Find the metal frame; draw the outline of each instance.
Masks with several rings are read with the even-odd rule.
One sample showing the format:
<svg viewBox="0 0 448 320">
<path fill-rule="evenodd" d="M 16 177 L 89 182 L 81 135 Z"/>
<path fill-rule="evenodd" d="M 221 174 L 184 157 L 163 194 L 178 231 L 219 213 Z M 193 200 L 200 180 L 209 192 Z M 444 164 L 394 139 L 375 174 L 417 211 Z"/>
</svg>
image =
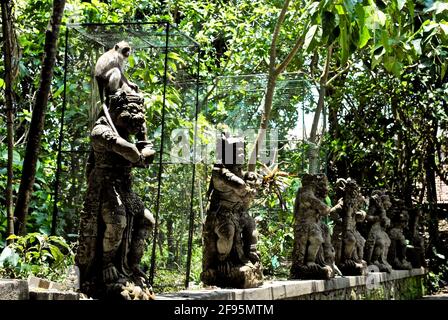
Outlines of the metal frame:
<svg viewBox="0 0 448 320">
<path fill-rule="evenodd" d="M 171 48 L 175 48 L 190 47 L 195 49 L 197 54 L 197 71 L 195 77 L 196 93 L 194 123 L 194 138 L 192 169 L 191 194 L 190 201 L 189 224 L 188 249 L 186 270 L 185 287 L 187 288 L 190 280 L 191 262 L 195 213 L 193 204 L 195 188 L 196 162 L 197 119 L 199 111 L 199 69 L 200 49 L 199 44 L 190 37 L 182 33 L 176 28 L 166 21 L 159 22 L 135 23 L 97 23 L 67 24 L 66 28 L 65 39 L 64 74 L 64 82 L 63 101 L 61 113 L 60 126 L 57 153 L 57 165 L 54 190 L 52 221 L 52 227 L 51 234 L 56 234 L 58 214 L 58 201 L 61 199 L 59 194 L 62 158 L 62 143 L 64 139 L 64 121 L 67 102 L 67 74 L 69 66 L 68 52 L 69 50 L 69 33 L 70 29 L 77 29 L 92 26 L 104 27 L 107 26 L 124 26 L 155 25 L 164 26 L 165 41 L 163 46 L 157 46 L 143 39 L 142 40 L 151 48 L 164 50 L 165 55 L 164 64 L 163 91 L 162 117 L 161 124 L 161 143 L 159 153 L 157 194 L 156 201 L 155 224 L 153 234 L 152 251 L 149 280 L 152 285 L 155 276 L 156 256 L 156 248 L 158 239 L 161 191 L 162 182 L 164 144 L 165 132 L 166 100 L 166 92 L 168 84 L 167 73 L 168 53 Z M 192 45 L 187 46 L 183 45 L 170 45 L 170 30 L 174 30 L 180 35 L 188 40 Z M 83 33 L 82 36 L 103 46 L 105 45 L 87 33 Z M 129 29 L 124 31 L 139 37 Z"/>
</svg>

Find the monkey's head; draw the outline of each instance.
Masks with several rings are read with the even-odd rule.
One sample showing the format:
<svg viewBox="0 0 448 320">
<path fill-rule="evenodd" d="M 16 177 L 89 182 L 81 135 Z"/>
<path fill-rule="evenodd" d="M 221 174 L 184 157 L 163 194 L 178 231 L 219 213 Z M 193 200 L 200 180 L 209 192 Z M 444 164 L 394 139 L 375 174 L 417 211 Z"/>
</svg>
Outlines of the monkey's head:
<svg viewBox="0 0 448 320">
<path fill-rule="evenodd" d="M 124 56 L 122 57 L 128 58 L 131 53 L 131 48 L 129 44 L 125 41 L 120 41 L 119 43 L 115 44 L 114 48 L 115 50 L 116 51 L 122 55 Z"/>
</svg>

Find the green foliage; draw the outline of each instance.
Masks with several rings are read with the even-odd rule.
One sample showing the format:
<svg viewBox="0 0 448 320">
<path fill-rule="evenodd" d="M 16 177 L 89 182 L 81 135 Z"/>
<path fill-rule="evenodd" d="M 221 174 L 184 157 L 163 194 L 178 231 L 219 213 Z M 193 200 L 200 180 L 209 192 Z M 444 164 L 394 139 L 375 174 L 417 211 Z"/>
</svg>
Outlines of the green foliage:
<svg viewBox="0 0 448 320">
<path fill-rule="evenodd" d="M 447 178 L 448 127 L 447 102 L 448 10 L 444 1 L 381 0 L 358 1 L 292 1 L 279 36 L 277 63 L 281 62 L 299 37 L 304 37 L 303 45 L 277 83 L 269 127 L 279 129 L 280 140 L 278 160 L 287 177 L 276 177 L 257 198 L 251 212 L 258 222 L 262 260 L 267 276 L 286 277 L 292 245 L 293 208 L 296 191 L 300 185 L 299 175 L 308 170 L 308 146 L 305 138 L 293 141 L 287 138 L 291 130 L 297 129 L 302 107 L 306 114 L 313 113 L 316 105 L 316 92 L 329 46 L 333 47 L 329 78 L 336 77 L 327 86 L 325 105 L 329 123 L 328 131 L 322 135 L 321 168 L 328 163 L 330 181 L 350 176 L 367 190 L 386 186 L 414 203 L 421 202 L 425 191 L 425 159 L 435 155 L 438 175 Z M 199 104 L 201 112 L 198 121 L 200 142 L 210 142 L 209 132 L 219 122 L 245 129 L 257 127 L 267 80 L 258 74 L 267 72 L 271 38 L 283 1 L 272 0 L 210 1 L 172 0 L 165 7 L 155 0 L 80 1 L 67 0 L 64 23 L 145 21 L 170 21 L 180 30 L 198 42 L 201 48 L 199 70 L 201 81 Z M 64 32 L 63 28 L 50 99 L 27 227 L 31 234 L 24 238 L 18 238 L 2 255 L 7 276 L 24 277 L 31 273 L 56 279 L 72 260 L 72 252 L 52 237 L 48 237 L 53 209 L 57 143 L 61 116 L 63 86 Z M 91 123 L 90 92 L 95 89 L 89 71 L 102 49 L 75 37 L 68 53 L 71 66 L 67 88 L 68 100 L 65 121 L 69 128 L 64 133 L 61 184 L 57 233 L 71 239 L 77 231 L 77 223 L 85 189 L 84 169 L 88 148 L 88 128 Z M 163 174 L 155 286 L 167 291 L 183 287 L 187 248 L 192 166 L 166 163 Z M 14 168 L 14 193 L 18 192 L 25 143 L 32 110 L 32 101 L 38 85 L 45 35 L 52 4 L 50 0 L 16 0 L 15 22 L 21 49 L 20 67 L 15 89 L 16 106 Z M 169 133 L 176 128 L 187 128 L 192 146 L 195 90 L 192 80 L 196 74 L 196 53 L 181 49 L 168 53 L 169 85 L 166 97 L 166 140 L 169 151 Z M 157 149 L 161 140 L 163 52 L 136 51 L 129 61 L 128 74 L 140 86 L 147 102 L 148 132 Z M 197 165 L 196 192 L 193 196 L 194 222 L 192 281 L 199 283 L 201 264 L 201 216 L 206 210 L 206 193 L 210 176 L 210 165 Z M 145 203 L 154 213 L 158 166 L 135 172 L 135 191 L 144 197 Z M 1 139 L 0 150 L 0 246 L 4 245 L 6 228 L 5 190 L 6 186 L 6 146 Z M 6 136 L 5 120 L 0 116 L 0 139 Z M 152 244 L 146 252 L 143 263 L 149 269 Z M 433 284 L 447 271 L 433 270 Z M 56 247 L 66 259 L 61 262 Z M 435 142 L 435 150 L 430 148 L 430 142 Z"/>
<path fill-rule="evenodd" d="M 19 278 L 24 279 L 31 275 L 57 281 L 63 280 L 67 273 L 68 267 L 74 264 L 74 256 L 73 247 L 66 242 L 64 238 L 56 236 L 48 236 L 44 234 L 34 233 L 30 233 L 23 237 L 12 235 L 8 239 L 14 241 L 4 248 L 0 255 L 0 277 L 15 278 Z"/>
</svg>

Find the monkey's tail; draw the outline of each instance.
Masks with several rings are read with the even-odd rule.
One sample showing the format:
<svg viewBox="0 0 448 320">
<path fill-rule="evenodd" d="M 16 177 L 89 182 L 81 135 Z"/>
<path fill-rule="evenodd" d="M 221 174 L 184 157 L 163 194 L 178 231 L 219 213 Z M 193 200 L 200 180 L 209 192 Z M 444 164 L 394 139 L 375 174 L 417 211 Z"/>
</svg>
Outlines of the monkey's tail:
<svg viewBox="0 0 448 320">
<path fill-rule="evenodd" d="M 103 89 L 100 84 L 97 78 L 93 76 L 92 87 L 92 91 L 90 108 L 89 113 L 89 125 L 90 129 L 92 129 L 97 119 L 101 116 L 103 112 L 102 109 L 102 105 L 104 102 L 104 98 Z M 97 103 L 99 99 L 100 103 Z"/>
</svg>

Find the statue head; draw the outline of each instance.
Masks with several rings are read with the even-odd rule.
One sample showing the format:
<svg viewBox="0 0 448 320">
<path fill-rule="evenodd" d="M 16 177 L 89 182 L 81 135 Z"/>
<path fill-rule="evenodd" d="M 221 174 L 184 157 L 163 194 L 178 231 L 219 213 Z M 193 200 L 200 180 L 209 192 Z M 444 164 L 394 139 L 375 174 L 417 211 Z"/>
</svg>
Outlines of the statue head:
<svg viewBox="0 0 448 320">
<path fill-rule="evenodd" d="M 344 203 L 350 203 L 355 204 L 359 202 L 364 202 L 364 199 L 360 193 L 360 189 L 355 180 L 350 178 L 344 179 L 341 178 L 336 181 L 336 191 L 339 197 L 344 199 Z"/>
<path fill-rule="evenodd" d="M 115 123 L 116 127 L 126 131 L 131 134 L 137 134 L 146 127 L 145 122 L 145 111 L 144 102 L 143 98 L 139 95 L 135 95 L 117 94 L 112 97 L 110 101 L 110 111 L 112 119 Z"/>
<path fill-rule="evenodd" d="M 327 197 L 328 193 L 328 181 L 327 177 L 323 174 L 304 174 L 301 180 L 302 184 L 302 188 L 309 188 L 313 189 L 316 195 L 317 196 L 323 199 Z"/>
<path fill-rule="evenodd" d="M 383 192 L 381 196 L 381 198 L 382 204 L 385 210 L 388 210 L 392 205 L 392 203 L 389 196 L 386 192 Z"/>
<path fill-rule="evenodd" d="M 402 199 L 394 198 L 393 201 L 393 208 L 391 216 L 393 217 L 391 219 L 395 225 L 398 225 L 404 228 L 408 226 L 409 220 L 409 213 L 404 201 Z"/>
<path fill-rule="evenodd" d="M 217 144 L 217 150 L 216 148 L 217 156 L 217 163 L 221 163 L 227 167 L 242 168 L 244 163 L 245 155 L 245 142 L 243 137 L 236 136 L 232 136 L 229 131 L 223 131 Z"/>
</svg>

